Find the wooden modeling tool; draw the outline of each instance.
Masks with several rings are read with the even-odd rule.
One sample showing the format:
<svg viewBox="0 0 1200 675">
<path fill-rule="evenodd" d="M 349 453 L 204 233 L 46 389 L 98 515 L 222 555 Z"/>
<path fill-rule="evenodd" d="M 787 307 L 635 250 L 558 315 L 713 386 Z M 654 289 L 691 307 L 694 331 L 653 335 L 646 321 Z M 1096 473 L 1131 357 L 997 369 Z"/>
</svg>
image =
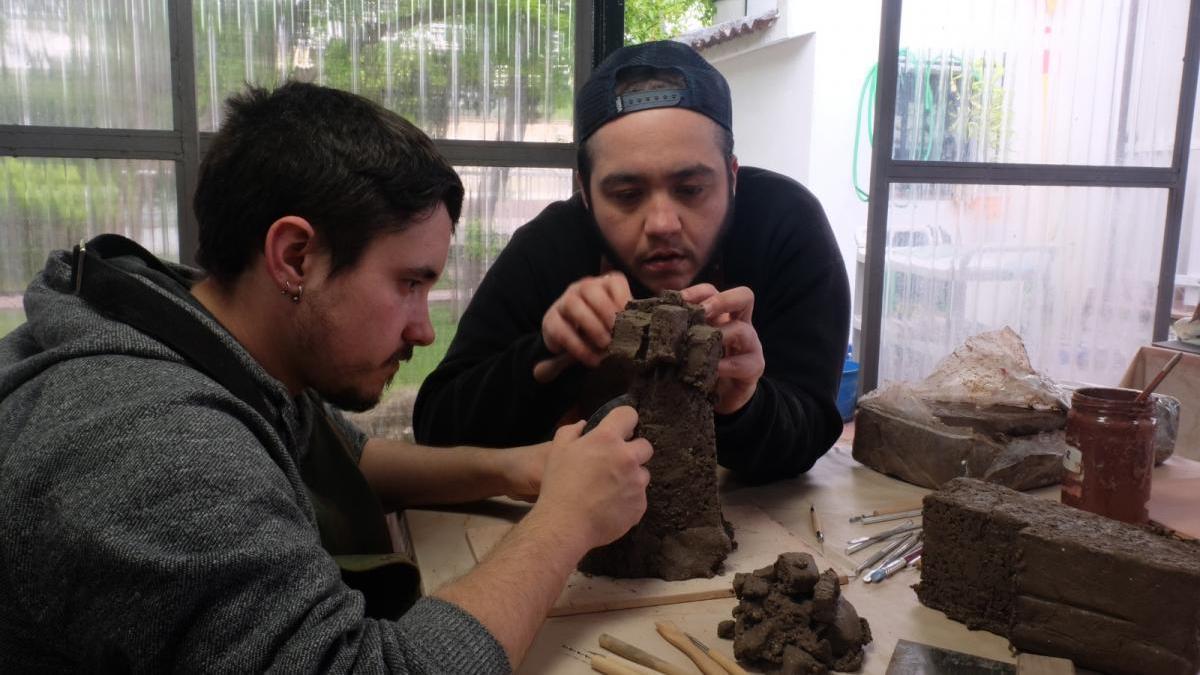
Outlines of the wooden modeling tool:
<svg viewBox="0 0 1200 675">
<path fill-rule="evenodd" d="M 627 643 L 609 634 L 605 633 L 599 637 L 599 646 L 604 649 L 624 658 L 652 669 L 657 672 L 669 675 L 690 675 L 688 670 L 659 658 L 637 647 Z"/>
<path fill-rule="evenodd" d="M 1182 358 L 1183 354 L 1181 352 L 1175 354 L 1163 367 L 1154 378 L 1141 392 L 1135 399 L 1135 403 L 1140 405 L 1148 399 L 1152 393 L 1179 362 Z"/>
<path fill-rule="evenodd" d="M 685 654 L 706 675 L 727 675 L 725 670 L 715 661 L 701 651 L 671 622 L 656 622 L 656 628 L 661 636 Z"/>
</svg>

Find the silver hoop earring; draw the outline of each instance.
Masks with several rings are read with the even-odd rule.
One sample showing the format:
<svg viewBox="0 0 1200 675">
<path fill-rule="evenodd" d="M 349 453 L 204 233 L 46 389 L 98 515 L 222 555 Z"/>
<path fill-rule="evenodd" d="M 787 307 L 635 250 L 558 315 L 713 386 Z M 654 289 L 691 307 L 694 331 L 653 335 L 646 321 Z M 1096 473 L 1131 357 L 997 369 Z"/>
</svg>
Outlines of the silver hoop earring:
<svg viewBox="0 0 1200 675">
<path fill-rule="evenodd" d="M 297 290 L 295 294 L 291 296 L 291 300 L 295 303 L 299 303 L 303 294 L 303 285 L 298 283 Z"/>
</svg>

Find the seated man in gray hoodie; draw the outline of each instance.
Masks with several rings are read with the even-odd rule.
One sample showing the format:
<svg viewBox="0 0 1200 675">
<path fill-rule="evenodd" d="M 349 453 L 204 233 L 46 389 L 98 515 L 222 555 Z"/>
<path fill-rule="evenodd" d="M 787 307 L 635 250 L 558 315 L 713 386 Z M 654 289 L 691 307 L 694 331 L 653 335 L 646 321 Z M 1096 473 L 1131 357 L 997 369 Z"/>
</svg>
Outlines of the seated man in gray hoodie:
<svg viewBox="0 0 1200 675">
<path fill-rule="evenodd" d="M 442 272 L 463 197 L 462 183 L 425 135 L 403 119 L 355 95 L 293 82 L 273 92 L 253 89 L 229 100 L 226 119 L 202 165 L 196 197 L 202 271 L 160 261 L 127 239 L 106 234 L 69 251 L 54 252 L 24 296 L 28 322 L 0 341 L 0 620 L 0 653 L 7 669 L 37 671 L 505 672 L 518 662 L 582 554 L 623 534 L 644 511 L 649 443 L 631 439 L 637 413 L 619 407 L 590 433 L 566 426 L 551 442 L 505 451 L 474 449 L 451 452 L 362 436 L 337 410 L 371 408 L 412 348 L 433 342 L 427 294 Z M 381 518 L 385 508 L 475 500 L 497 494 L 536 499 L 535 505 L 492 554 L 466 575 L 419 600 L 412 566 L 392 553 Z"/>
</svg>

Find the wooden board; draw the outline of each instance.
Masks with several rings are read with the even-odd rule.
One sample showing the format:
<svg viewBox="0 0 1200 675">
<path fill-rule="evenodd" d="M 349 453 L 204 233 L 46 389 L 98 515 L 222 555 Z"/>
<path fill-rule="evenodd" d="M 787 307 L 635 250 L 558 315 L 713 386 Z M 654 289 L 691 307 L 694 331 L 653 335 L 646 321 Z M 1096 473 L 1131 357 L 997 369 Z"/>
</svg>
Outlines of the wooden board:
<svg viewBox="0 0 1200 675">
<path fill-rule="evenodd" d="M 590 577 L 577 571 L 570 576 L 566 587 L 550 612 L 550 617 L 733 597 L 732 582 L 734 573 L 751 571 L 773 563 L 781 552 L 801 551 L 813 554 L 822 570 L 832 566 L 810 547 L 757 507 L 750 505 L 726 505 L 723 510 L 725 518 L 733 524 L 738 547 L 726 558 L 724 574 L 710 578 L 670 582 L 659 579 L 618 579 L 598 576 Z M 510 523 L 467 529 L 466 535 L 471 551 L 478 563 L 511 528 Z"/>
</svg>

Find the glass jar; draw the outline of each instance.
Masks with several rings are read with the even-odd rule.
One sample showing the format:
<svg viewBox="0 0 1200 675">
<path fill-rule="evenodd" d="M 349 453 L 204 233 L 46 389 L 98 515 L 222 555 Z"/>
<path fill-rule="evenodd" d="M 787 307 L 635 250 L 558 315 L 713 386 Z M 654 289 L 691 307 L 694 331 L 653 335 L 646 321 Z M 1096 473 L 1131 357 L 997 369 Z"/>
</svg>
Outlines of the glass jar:
<svg viewBox="0 0 1200 675">
<path fill-rule="evenodd" d="M 1139 404 L 1135 400 L 1139 392 L 1135 390 L 1095 387 L 1078 389 L 1073 395 L 1066 426 L 1067 453 L 1064 460 L 1061 500 L 1065 504 L 1128 523 L 1141 524 L 1148 522 L 1147 503 L 1150 495 L 1154 453 L 1155 428 L 1154 403 L 1151 398 Z"/>
</svg>

